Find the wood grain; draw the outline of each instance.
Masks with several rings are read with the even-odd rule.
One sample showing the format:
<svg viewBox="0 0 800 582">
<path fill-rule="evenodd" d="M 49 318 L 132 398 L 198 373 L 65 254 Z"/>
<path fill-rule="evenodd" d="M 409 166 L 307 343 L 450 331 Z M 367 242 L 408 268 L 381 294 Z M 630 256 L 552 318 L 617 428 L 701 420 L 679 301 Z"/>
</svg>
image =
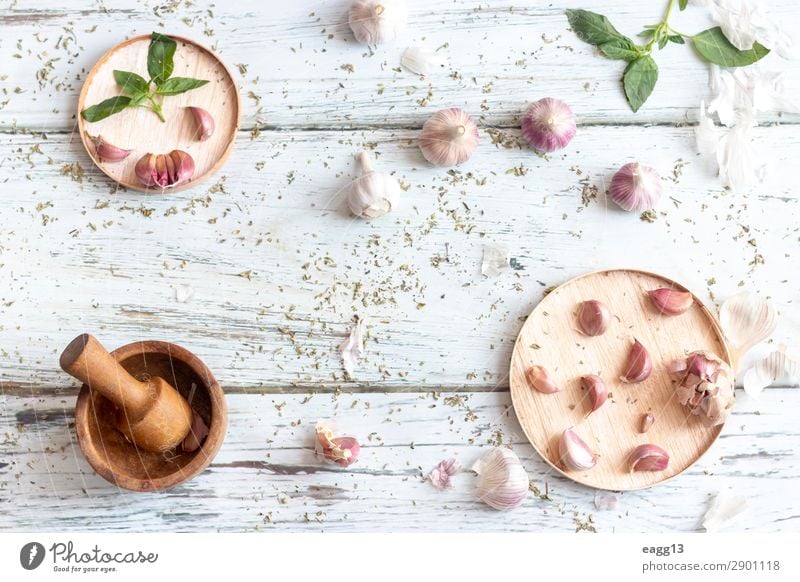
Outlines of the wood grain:
<svg viewBox="0 0 800 582">
<path fill-rule="evenodd" d="M 656 485 L 682 473 L 705 453 L 720 433 L 721 427 L 708 427 L 679 403 L 665 364 L 696 350 L 712 352 L 730 363 L 727 346 L 713 316 L 697 299 L 688 311 L 678 316 L 662 316 L 653 307 L 645 291 L 661 288 L 680 288 L 678 283 L 657 275 L 633 270 L 612 270 L 583 275 L 564 283 L 548 294 L 536 307 L 526 321 L 516 342 L 510 368 L 510 385 L 515 411 L 522 427 L 534 447 L 555 470 L 580 483 L 601 489 L 632 490 Z M 564 466 L 558 444 L 563 431 L 572 427 L 599 457 L 595 467 L 587 471 L 568 471 Z M 588 338 L 580 332 L 576 323 L 577 307 L 586 300 L 598 300 L 608 307 L 613 316 L 605 334 Z M 658 472 L 630 472 L 628 459 L 633 449 L 647 442 L 665 448 L 670 457 L 668 469 Z M 647 348 L 653 363 L 653 373 L 641 383 L 627 384 L 620 380 L 625 372 L 629 350 L 635 338 Z M 589 415 L 589 396 L 580 385 L 580 376 L 594 373 L 602 378 L 609 392 L 608 402 Z M 534 364 L 545 367 L 561 390 L 553 394 L 543 394 L 533 389 L 526 378 L 526 371 Z M 658 420 L 646 434 L 639 433 L 641 416 L 650 412 Z"/>
<path fill-rule="evenodd" d="M 95 163 L 104 173 L 124 187 L 148 193 L 155 189 L 143 185 L 135 173 L 135 166 L 138 160 L 147 153 L 164 154 L 177 149 L 188 152 L 195 163 L 195 171 L 191 181 L 169 189 L 176 192 L 191 187 L 211 176 L 223 166 L 233 147 L 239 126 L 239 98 L 237 86 L 229 70 L 210 50 L 189 39 L 173 36 L 178 45 L 175 53 L 173 77 L 185 77 L 208 80 L 208 84 L 185 93 L 164 98 L 161 104 L 166 122 L 162 122 L 153 111 L 143 108 L 130 108 L 98 122 L 89 123 L 79 113 L 91 105 L 120 94 L 113 75 L 114 70 L 132 71 L 145 75 L 150 35 L 143 35 L 121 42 L 108 51 L 94 66 L 87 77 L 78 100 L 78 130 L 84 145 Z M 113 164 L 98 159 L 91 136 L 99 136 L 117 147 L 134 151 L 124 160 Z M 187 107 L 199 107 L 209 112 L 215 123 L 215 131 L 207 141 L 197 140 L 197 124 Z"/>
</svg>

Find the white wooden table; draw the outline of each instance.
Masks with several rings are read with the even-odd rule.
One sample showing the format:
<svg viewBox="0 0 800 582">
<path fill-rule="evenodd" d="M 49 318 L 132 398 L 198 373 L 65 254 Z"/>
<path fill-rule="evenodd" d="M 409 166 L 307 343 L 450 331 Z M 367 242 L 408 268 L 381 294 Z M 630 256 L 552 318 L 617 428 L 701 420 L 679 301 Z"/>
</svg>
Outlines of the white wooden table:
<svg viewBox="0 0 800 582">
<path fill-rule="evenodd" d="M 590 270 L 627 265 L 672 276 L 716 302 L 747 286 L 770 294 L 783 312 L 781 337 L 798 339 L 798 189 L 795 169 L 800 150 L 798 116 L 764 117 L 758 136 L 777 153 L 770 179 L 751 193 L 728 193 L 694 152 L 692 123 L 707 89 L 707 68 L 684 46 L 657 54 L 661 78 L 653 96 L 638 114 L 630 113 L 618 84 L 622 65 L 602 60 L 568 30 L 563 10 L 576 2 L 412 0 L 407 38 L 373 51 L 356 44 L 346 24 L 346 0 L 280 2 L 268 9 L 262 0 L 187 5 L 123 0 L 41 2 L 18 0 L 2 7 L 0 270 L 0 526 L 3 530 L 186 531 L 572 531 L 689 531 L 697 529 L 711 494 L 728 487 L 749 498 L 749 511 L 732 529 L 800 531 L 797 388 L 770 387 L 759 404 L 742 397 L 714 448 L 687 473 L 655 489 L 622 494 L 615 510 L 597 511 L 593 491 L 551 474 L 523 437 L 508 396 L 507 373 L 511 348 L 523 320 L 548 287 Z M 191 37 L 216 49 L 239 76 L 244 111 L 238 143 L 226 167 L 209 182 L 183 193 L 150 196 L 119 190 L 93 166 L 74 132 L 77 96 L 85 74 L 102 54 L 121 39 L 155 30 Z M 72 336 L 90 331 L 111 348 L 143 338 L 181 343 L 203 358 L 226 389 L 230 410 L 229 435 L 210 469 L 183 486 L 155 495 L 116 490 L 92 471 L 78 449 L 72 424 L 77 385 L 58 368 L 57 356 Z M 472 499 L 473 476 L 460 475 L 453 491 L 437 492 L 421 477 L 441 459 L 455 456 L 468 466 L 487 445 L 503 442 L 520 454 L 537 489 L 518 510 L 502 515 Z M 422 122 L 437 108 L 462 106 L 480 120 L 482 142 L 471 161 L 453 171 L 429 167 L 414 143 Z M 338 191 L 356 175 L 352 155 L 366 146 L 407 185 L 401 209 L 381 221 L 365 222 L 348 217 Z M 541 158 L 519 143 L 518 116 L 528 101 L 550 95 L 569 101 L 580 120 L 578 135 L 566 152 Z M 639 159 L 671 177 L 657 220 L 650 224 L 607 204 L 604 187 L 618 165 Z M 346 470 L 321 463 L 313 455 L 313 424 L 330 417 L 366 445 L 358 463 Z M 607 0 L 583 5 L 607 14 L 629 35 L 658 20 L 663 6 Z M 352 381 L 345 381 L 336 349 L 356 316 L 368 318 L 367 358 Z M 398 68 L 401 52 L 414 43 L 443 48 L 450 66 L 425 80 Z M 510 245 L 515 269 L 492 279 L 480 277 L 481 250 L 488 240 Z M 678 17 L 692 31 L 708 25 L 697 9 Z M 774 1 L 771 12 L 792 16 L 794 1 Z M 186 284 L 195 291 L 189 302 L 176 302 L 176 288 Z M 773 60 L 797 81 L 800 67 Z M 582 191 L 596 185 L 601 194 L 584 204 Z"/>
</svg>

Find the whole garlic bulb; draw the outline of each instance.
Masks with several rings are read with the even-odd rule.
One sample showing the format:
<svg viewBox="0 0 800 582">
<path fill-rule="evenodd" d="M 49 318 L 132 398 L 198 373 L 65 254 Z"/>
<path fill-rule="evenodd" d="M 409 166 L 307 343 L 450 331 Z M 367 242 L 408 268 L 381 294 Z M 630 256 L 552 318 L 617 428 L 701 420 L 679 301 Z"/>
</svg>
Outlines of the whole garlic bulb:
<svg viewBox="0 0 800 582">
<path fill-rule="evenodd" d="M 469 159 L 478 144 L 479 138 L 477 125 L 464 110 L 457 108 L 449 108 L 437 112 L 424 123 L 418 142 L 423 155 L 428 162 L 440 166 L 449 166 L 462 163 Z"/>
<path fill-rule="evenodd" d="M 407 17 L 407 6 L 405 0 L 354 0 L 349 10 L 349 24 L 357 40 L 364 44 L 378 44 L 392 41 L 400 35 L 405 28 Z"/>
<path fill-rule="evenodd" d="M 530 145 L 540 151 L 549 152 L 557 151 L 566 147 L 576 134 L 576 124 L 575 117 L 570 107 L 563 101 L 549 97 L 538 100 L 530 105 L 521 120 L 522 135 Z"/>
<path fill-rule="evenodd" d="M 371 160 L 367 152 L 363 151 L 356 156 L 362 168 L 362 175 L 351 183 L 348 187 L 347 196 L 347 203 L 351 212 L 358 217 L 369 219 L 378 218 L 388 213 L 397 205 L 401 190 L 398 180 L 391 175 L 377 172 L 373 170 Z"/>
<path fill-rule="evenodd" d="M 495 509 L 503 511 L 513 509 L 522 504 L 528 492 L 529 486 L 529 478 L 520 460 L 514 452 L 504 447 L 497 447 L 491 449 L 475 462 L 472 468 L 479 476 L 479 482 L 476 494 L 479 499 Z"/>
<path fill-rule="evenodd" d="M 662 191 L 660 176 L 654 168 L 635 163 L 628 163 L 621 167 L 616 173 L 612 179 L 608 194 L 614 202 L 623 209 L 630 212 L 643 212 L 654 208 L 660 199 Z"/>
</svg>

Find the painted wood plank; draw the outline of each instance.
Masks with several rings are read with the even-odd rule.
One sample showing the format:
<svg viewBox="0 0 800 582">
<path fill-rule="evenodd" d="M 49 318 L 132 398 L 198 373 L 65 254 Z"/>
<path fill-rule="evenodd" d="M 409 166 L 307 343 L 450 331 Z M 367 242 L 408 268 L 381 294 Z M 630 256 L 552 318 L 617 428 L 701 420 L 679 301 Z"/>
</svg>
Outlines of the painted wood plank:
<svg viewBox="0 0 800 582">
<path fill-rule="evenodd" d="M 71 425 L 74 396 L 5 397 L 0 420 L 0 527 L 4 530 L 112 531 L 244 531 L 256 529 L 287 531 L 507 531 L 572 531 L 579 523 L 604 531 L 695 531 L 711 495 L 726 487 L 747 498 L 749 509 L 732 531 L 800 531 L 800 508 L 794 494 L 800 473 L 797 424 L 783 411 L 798 406 L 800 391 L 793 389 L 769 389 L 758 406 L 741 395 L 736 410 L 719 440 L 699 463 L 684 474 L 653 489 L 621 494 L 615 510 L 597 511 L 593 491 L 551 472 L 524 439 L 506 393 L 456 394 L 229 395 L 230 423 L 226 442 L 209 470 L 183 486 L 158 494 L 136 494 L 114 488 L 94 474 L 79 451 Z M 509 443 L 522 459 L 534 484 L 542 493 L 547 483 L 548 501 L 531 493 L 522 507 L 509 513 L 498 513 L 473 499 L 474 474 L 458 474 L 453 491 L 439 492 L 421 478 L 440 460 L 454 455 L 468 468 L 487 445 Z M 319 418 L 335 418 L 340 428 L 357 436 L 365 444 L 358 462 L 346 470 L 319 462 L 313 454 L 313 425 Z"/>
<path fill-rule="evenodd" d="M 45 8 L 33 0 L 21 0 L 0 11 L 4 33 L 0 39 L 0 55 L 4 63 L 0 128 L 23 127 L 50 132 L 71 130 L 81 83 L 94 62 L 123 38 L 159 30 L 187 36 L 212 46 L 238 72 L 244 103 L 243 127 L 287 128 L 362 127 L 418 127 L 436 108 L 462 106 L 490 126 L 515 125 L 527 102 L 549 95 L 565 99 L 573 106 L 581 123 L 680 123 L 695 118 L 699 103 L 708 95 L 708 66 L 700 61 L 689 46 L 671 45 L 656 55 L 660 71 L 660 82 L 653 96 L 637 115 L 631 112 L 619 86 L 624 63 L 606 61 L 569 31 L 563 9 L 576 6 L 572 0 L 511 2 L 507 0 L 471 1 L 434 0 L 410 2 L 409 30 L 404 38 L 373 50 L 356 43 L 346 23 L 347 1 L 266 3 L 256 0 L 209 5 L 203 2 L 177 3 L 156 7 L 124 0 L 105 0 L 101 11 L 95 5 L 73 0 Z M 609 15 L 618 28 L 632 36 L 660 19 L 663 6 L 655 3 L 647 9 L 625 0 L 608 0 L 586 6 Z M 450 61 L 443 71 L 424 79 L 400 69 L 401 52 L 411 44 L 440 48 Z M 674 27 L 696 33 L 712 24 L 703 10 L 693 7 L 673 17 Z M 771 1 L 768 14 L 791 25 L 798 18 L 793 0 Z M 768 67 L 786 70 L 787 78 L 800 83 L 800 64 L 769 55 Z"/>
<path fill-rule="evenodd" d="M 428 167 L 414 144 L 415 131 L 323 132 L 265 132 L 257 141 L 241 140 L 224 171 L 210 185 L 179 193 L 149 196 L 118 190 L 91 165 L 78 140 L 69 136 L 9 135 L 2 139 L 4 205 L 0 205 L 0 330 L 3 338 L 0 378 L 5 390 L 72 385 L 56 367 L 58 353 L 78 332 L 91 331 L 110 347 L 150 337 L 182 343 L 205 360 L 223 385 L 239 390 L 285 389 L 324 390 L 339 386 L 413 390 L 505 387 L 512 345 L 524 319 L 548 287 L 590 270 L 630 266 L 662 273 L 686 285 L 704 298 L 722 299 L 745 287 L 771 295 L 783 313 L 777 339 L 796 341 L 800 328 L 792 272 L 796 271 L 798 197 L 795 186 L 779 171 L 794 164 L 800 138 L 791 126 L 759 129 L 759 145 L 775 151 L 772 180 L 750 194 L 724 192 L 702 161 L 692 155 L 692 128 L 583 127 L 568 153 L 543 159 L 526 149 L 492 146 L 487 134 L 469 164 L 452 171 Z M 341 191 L 356 174 L 352 155 L 362 147 L 375 147 L 378 170 L 395 173 L 407 186 L 399 211 L 370 223 L 347 216 Z M 636 158 L 657 168 L 665 179 L 665 194 L 654 224 L 617 210 L 603 195 L 614 168 Z M 351 382 L 345 382 L 336 349 L 356 316 L 368 318 L 367 358 Z M 482 250 L 488 241 L 508 244 L 515 268 L 493 279 L 480 276 Z M 194 296 L 184 303 L 176 302 L 176 290 L 192 288 Z M 514 143 L 519 134 L 509 130 L 502 139 Z"/>
</svg>

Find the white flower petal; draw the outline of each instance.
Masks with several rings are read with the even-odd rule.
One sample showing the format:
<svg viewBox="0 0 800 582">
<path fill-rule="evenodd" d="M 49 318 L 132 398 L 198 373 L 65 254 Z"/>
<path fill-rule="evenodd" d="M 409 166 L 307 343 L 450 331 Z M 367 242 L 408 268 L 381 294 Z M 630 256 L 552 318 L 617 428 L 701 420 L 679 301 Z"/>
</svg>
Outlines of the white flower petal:
<svg viewBox="0 0 800 582">
<path fill-rule="evenodd" d="M 359 361 L 364 356 L 364 347 L 363 338 L 365 319 L 360 318 L 351 330 L 349 335 L 339 347 L 342 359 L 343 367 L 348 375 L 352 376 L 355 368 Z"/>
</svg>

